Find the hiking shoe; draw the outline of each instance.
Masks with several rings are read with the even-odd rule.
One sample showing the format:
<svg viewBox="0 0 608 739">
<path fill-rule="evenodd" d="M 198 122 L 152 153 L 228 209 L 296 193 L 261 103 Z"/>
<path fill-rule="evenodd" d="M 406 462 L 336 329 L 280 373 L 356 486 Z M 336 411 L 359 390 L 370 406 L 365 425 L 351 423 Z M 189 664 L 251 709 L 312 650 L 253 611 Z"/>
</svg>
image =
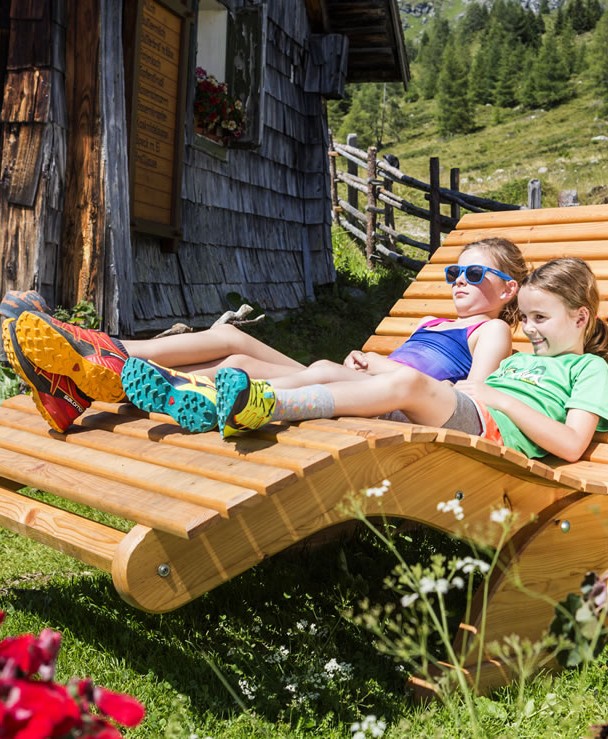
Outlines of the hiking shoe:
<svg viewBox="0 0 608 739">
<path fill-rule="evenodd" d="M 71 378 L 79 389 L 91 398 L 108 402 L 116 402 L 124 399 L 124 393 L 121 383 L 120 373 L 128 354 L 120 342 L 111 338 L 103 332 L 84 328 L 60 321 L 46 314 L 37 312 L 23 312 L 16 321 L 16 336 L 24 355 L 37 367 L 51 373 L 64 375 Z"/>
<path fill-rule="evenodd" d="M 131 357 L 125 363 L 122 370 L 122 385 L 129 400 L 137 407 L 147 412 L 165 413 L 175 419 L 181 427 L 194 432 L 205 432 L 217 427 L 216 392 L 214 384 L 210 379 L 202 375 L 181 373 L 175 370 L 162 367 L 152 361 Z"/>
<path fill-rule="evenodd" d="M 31 390 L 33 399 L 38 410 L 50 426 L 57 431 L 63 432 L 91 405 L 91 400 L 78 389 L 72 380 L 68 377 L 47 372 L 33 365 L 24 355 L 17 340 L 15 328 L 15 319 L 11 318 L 3 320 L 2 335 L 5 353 L 11 366 L 18 375 Z"/>
<path fill-rule="evenodd" d="M 8 318 L 12 318 L 16 319 L 22 313 L 26 311 L 33 311 L 51 314 L 51 310 L 42 296 L 37 292 L 33 290 L 23 291 L 9 290 L 4 296 L 0 304 L 0 315 Z"/>
<path fill-rule="evenodd" d="M 222 368 L 216 373 L 217 403 L 218 421 L 220 432 L 223 438 L 251 430 L 255 430 L 271 421 L 276 404 L 275 392 L 270 384 L 263 380 L 251 380 L 244 370 L 229 368 Z"/>
</svg>

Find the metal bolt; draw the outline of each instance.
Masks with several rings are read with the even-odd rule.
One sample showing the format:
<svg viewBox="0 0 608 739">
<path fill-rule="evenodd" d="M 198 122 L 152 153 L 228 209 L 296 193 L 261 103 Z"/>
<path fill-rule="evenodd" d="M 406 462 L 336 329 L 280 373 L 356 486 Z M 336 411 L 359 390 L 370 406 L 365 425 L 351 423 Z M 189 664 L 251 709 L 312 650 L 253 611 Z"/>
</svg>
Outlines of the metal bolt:
<svg viewBox="0 0 608 739">
<path fill-rule="evenodd" d="M 564 520 L 560 522 L 560 528 L 563 533 L 567 533 L 570 531 L 571 525 L 569 521 L 568 520 Z"/>
<path fill-rule="evenodd" d="M 459 490 L 455 492 L 455 499 L 459 501 L 463 500 L 465 496 L 463 491 Z"/>
<path fill-rule="evenodd" d="M 171 571 L 171 569 L 169 565 L 165 563 L 158 565 L 157 572 L 157 574 L 161 577 L 168 577 Z"/>
</svg>

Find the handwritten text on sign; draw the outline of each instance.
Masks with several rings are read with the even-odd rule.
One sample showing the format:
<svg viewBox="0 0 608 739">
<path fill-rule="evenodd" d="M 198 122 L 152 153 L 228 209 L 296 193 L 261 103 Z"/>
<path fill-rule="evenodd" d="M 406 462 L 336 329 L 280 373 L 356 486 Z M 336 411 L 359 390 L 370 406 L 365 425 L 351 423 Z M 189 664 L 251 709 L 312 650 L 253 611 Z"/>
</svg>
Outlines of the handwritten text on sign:
<svg viewBox="0 0 608 739">
<path fill-rule="evenodd" d="M 155 0 L 143 0 L 138 67 L 138 82 L 135 99 L 135 156 L 133 202 L 133 214 L 135 218 L 170 225 L 172 221 L 172 206 L 174 195 L 174 166 L 178 113 L 178 89 L 179 79 L 181 18 Z"/>
</svg>

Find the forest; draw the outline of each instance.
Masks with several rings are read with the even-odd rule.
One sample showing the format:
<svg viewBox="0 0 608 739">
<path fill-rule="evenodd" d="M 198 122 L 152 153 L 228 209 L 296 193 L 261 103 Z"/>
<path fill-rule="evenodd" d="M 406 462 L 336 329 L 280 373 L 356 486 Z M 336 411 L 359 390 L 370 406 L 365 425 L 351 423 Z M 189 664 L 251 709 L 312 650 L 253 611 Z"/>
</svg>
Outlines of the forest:
<svg viewBox="0 0 608 739">
<path fill-rule="evenodd" d="M 542 0 L 537 11 L 524 7 L 516 0 L 495 0 L 491 5 L 473 1 L 465 6 L 463 12 L 450 20 L 437 8 L 416 38 L 405 38 L 412 74 L 407 92 L 398 84 L 348 86 L 344 99 L 328 103 L 329 124 L 336 140 L 343 142 L 350 131 L 357 131 L 360 146 L 376 145 L 379 150 L 399 140 L 400 134 L 407 126 L 408 109 L 419 99 L 434 101 L 438 132 L 444 137 L 472 132 L 479 128 L 479 106 L 494 106 L 498 117 L 501 109 L 550 110 L 577 96 L 576 79 L 583 75 L 591 80 L 597 95 L 603 102 L 599 115 L 608 116 L 608 13 L 598 0 L 568 0 L 552 10 L 547 0 Z"/>
</svg>

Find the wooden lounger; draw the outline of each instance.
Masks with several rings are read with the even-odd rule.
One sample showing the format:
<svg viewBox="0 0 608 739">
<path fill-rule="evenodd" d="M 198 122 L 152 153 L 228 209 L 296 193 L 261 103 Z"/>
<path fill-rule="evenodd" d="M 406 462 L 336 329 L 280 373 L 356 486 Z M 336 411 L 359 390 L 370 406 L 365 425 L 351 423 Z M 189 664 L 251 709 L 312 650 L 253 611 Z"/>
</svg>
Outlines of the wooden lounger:
<svg viewBox="0 0 608 739">
<path fill-rule="evenodd" d="M 580 462 L 568 464 L 553 458 L 535 462 L 505 447 L 458 432 L 371 419 L 312 420 L 295 425 L 271 424 L 255 434 L 223 442 L 217 432 L 189 435 L 164 416 L 143 414 L 127 404 L 94 404 L 65 435 L 50 431 L 28 396 L 7 399 L 0 408 L 0 524 L 112 573 L 116 589 L 129 604 L 150 612 L 172 611 L 284 548 L 349 517 L 346 502 L 353 493 L 390 479 L 390 490 L 381 498 L 364 498 L 365 512 L 409 519 L 474 540 L 480 528 L 496 544 L 503 528 L 490 522 L 491 510 L 506 507 L 516 513 L 512 537 L 503 550 L 505 571 L 494 574 L 485 630 L 489 641 L 513 632 L 535 640 L 551 620 L 553 602 L 578 589 L 586 570 L 604 571 L 608 564 L 608 436 L 597 436 Z M 449 290 L 443 280 L 443 265 L 454 262 L 462 245 L 485 236 L 501 234 L 517 242 L 534 265 L 556 256 L 576 255 L 588 260 L 599 278 L 603 301 L 608 301 L 608 206 L 466 215 L 364 347 L 387 353 L 409 335 L 423 314 L 454 315 Z M 25 496 L 17 490 L 28 485 L 134 522 L 128 534 Z M 508 679 L 498 663 L 488 660 L 482 664 L 481 685 L 491 687 Z M 437 510 L 437 503 L 457 497 L 466 513 L 462 521 Z M 511 575 L 516 571 L 524 586 L 542 597 L 525 596 Z M 516 334 L 517 346 L 526 349 L 521 333 Z M 475 628 L 480 613 L 476 609 L 470 623 Z"/>
</svg>

